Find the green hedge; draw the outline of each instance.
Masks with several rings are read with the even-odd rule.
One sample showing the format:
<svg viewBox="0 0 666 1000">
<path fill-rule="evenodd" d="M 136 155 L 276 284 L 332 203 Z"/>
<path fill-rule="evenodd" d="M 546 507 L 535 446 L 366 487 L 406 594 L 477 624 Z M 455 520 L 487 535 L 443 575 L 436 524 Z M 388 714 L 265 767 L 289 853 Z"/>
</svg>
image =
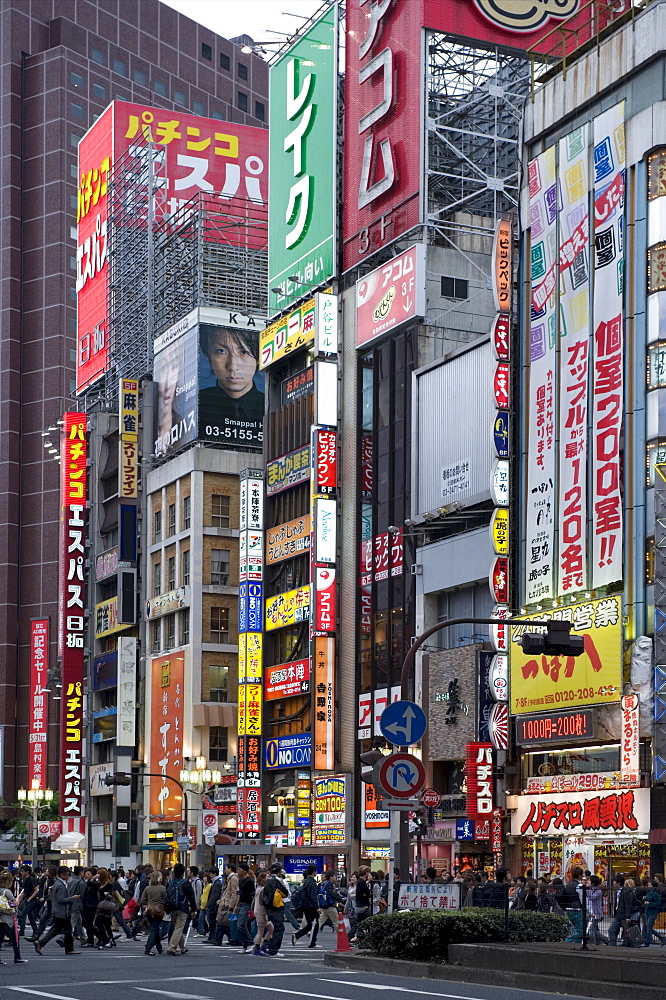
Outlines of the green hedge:
<svg viewBox="0 0 666 1000">
<path fill-rule="evenodd" d="M 448 961 L 448 945 L 456 943 L 499 942 L 504 940 L 504 910 L 474 907 L 455 912 L 405 912 L 379 915 L 366 919 L 357 928 L 358 946 L 385 957 L 444 963 Z M 509 911 L 509 942 L 560 941 L 570 934 L 570 923 L 566 917 L 554 914 L 531 911 Z"/>
</svg>

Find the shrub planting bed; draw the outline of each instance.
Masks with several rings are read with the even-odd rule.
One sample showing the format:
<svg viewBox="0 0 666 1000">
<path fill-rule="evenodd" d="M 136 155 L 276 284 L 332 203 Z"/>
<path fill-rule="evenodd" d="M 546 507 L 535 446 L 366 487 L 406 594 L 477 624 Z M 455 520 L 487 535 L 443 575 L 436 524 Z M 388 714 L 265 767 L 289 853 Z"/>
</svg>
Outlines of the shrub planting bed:
<svg viewBox="0 0 666 1000">
<path fill-rule="evenodd" d="M 502 942 L 505 934 L 504 911 L 490 908 L 471 908 L 450 912 L 405 912 L 377 915 L 363 921 L 357 928 L 358 946 L 385 957 L 420 961 L 447 963 L 448 959 L 448 946 L 452 944 Z M 567 937 L 571 929 L 568 919 L 560 915 L 530 911 L 509 911 L 509 926 L 508 943 L 559 941 Z"/>
</svg>

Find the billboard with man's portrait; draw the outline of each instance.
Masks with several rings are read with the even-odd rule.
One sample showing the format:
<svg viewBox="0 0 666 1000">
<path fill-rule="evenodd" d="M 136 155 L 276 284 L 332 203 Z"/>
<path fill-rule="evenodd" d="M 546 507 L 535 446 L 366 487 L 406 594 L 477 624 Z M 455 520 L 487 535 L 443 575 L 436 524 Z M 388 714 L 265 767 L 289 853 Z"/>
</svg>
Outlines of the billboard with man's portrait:
<svg viewBox="0 0 666 1000">
<path fill-rule="evenodd" d="M 154 393 L 154 453 L 156 458 L 164 458 L 197 440 L 198 428 L 198 380 L 197 376 L 198 328 L 194 325 L 169 342 L 167 346 L 155 354 L 153 371 Z"/>
<path fill-rule="evenodd" d="M 259 341 L 258 332 L 221 323 L 199 322 L 199 439 L 228 448 L 261 452 L 263 439 L 264 393 L 264 374 L 258 371 L 258 359 Z"/>
</svg>

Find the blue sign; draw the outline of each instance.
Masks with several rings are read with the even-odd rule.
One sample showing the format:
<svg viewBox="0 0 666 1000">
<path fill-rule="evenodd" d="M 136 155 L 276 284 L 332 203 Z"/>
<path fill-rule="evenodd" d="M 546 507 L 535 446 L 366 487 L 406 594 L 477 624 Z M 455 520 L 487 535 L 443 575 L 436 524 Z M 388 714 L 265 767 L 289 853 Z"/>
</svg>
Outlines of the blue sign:
<svg viewBox="0 0 666 1000">
<path fill-rule="evenodd" d="M 276 770 L 310 766 L 311 761 L 312 745 L 312 737 L 310 733 L 264 739 L 264 769 L 269 770 Z"/>
<path fill-rule="evenodd" d="M 456 841 L 470 840 L 474 840 L 475 834 L 475 825 L 473 820 L 465 819 L 458 819 L 456 822 Z"/>
<path fill-rule="evenodd" d="M 238 633 L 246 633 L 248 630 L 248 582 L 241 582 L 239 585 L 238 610 Z"/>
<path fill-rule="evenodd" d="M 261 632 L 263 628 L 263 612 L 262 583 L 258 582 L 249 582 L 245 585 L 247 589 L 247 632 Z"/>
<path fill-rule="evenodd" d="M 397 701 L 387 706 L 380 717 L 380 729 L 382 734 L 387 741 L 398 746 L 408 746 L 421 740 L 427 728 L 427 721 L 423 710 L 415 703 L 407 701 Z"/>
<path fill-rule="evenodd" d="M 302 875 L 306 867 L 310 865 L 316 865 L 318 875 L 324 872 L 324 860 L 323 856 L 307 856 L 285 855 L 282 860 L 284 869 L 287 874 Z"/>
<path fill-rule="evenodd" d="M 505 459 L 509 457 L 509 413 L 505 411 L 498 411 L 496 415 L 493 430 L 495 447 L 498 457 Z"/>
</svg>

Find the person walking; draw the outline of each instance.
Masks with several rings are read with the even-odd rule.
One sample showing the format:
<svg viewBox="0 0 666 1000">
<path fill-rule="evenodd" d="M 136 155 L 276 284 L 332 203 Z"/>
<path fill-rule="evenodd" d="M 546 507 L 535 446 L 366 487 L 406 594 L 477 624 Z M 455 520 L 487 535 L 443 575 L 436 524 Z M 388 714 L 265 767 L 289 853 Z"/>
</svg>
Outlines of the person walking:
<svg viewBox="0 0 666 1000">
<path fill-rule="evenodd" d="M 199 920 L 200 902 L 204 886 L 204 878 L 199 874 L 199 870 L 198 866 L 191 866 L 188 870 L 188 877 L 192 885 L 194 893 L 197 912 L 196 919 L 193 921 L 195 929 L 194 937 L 199 937 Z"/>
<path fill-rule="evenodd" d="M 161 934 L 161 926 L 166 914 L 165 907 L 166 889 L 162 881 L 161 872 L 153 872 L 148 886 L 144 889 L 140 899 L 140 906 L 145 908 L 145 914 L 149 922 L 149 932 L 144 951 L 145 955 L 153 956 L 157 953 L 162 955 Z M 157 949 L 153 952 L 153 947 Z"/>
<path fill-rule="evenodd" d="M 207 926 L 207 904 L 213 880 L 211 873 L 205 873 L 203 877 L 203 887 L 199 901 L 198 934 L 195 936 L 207 936 L 208 927 Z"/>
<path fill-rule="evenodd" d="M 83 926 L 83 919 L 82 899 L 88 885 L 83 878 L 83 868 L 77 865 L 73 870 L 73 874 L 68 883 L 68 895 L 75 897 L 70 913 L 70 917 L 73 931 L 73 936 L 79 940 L 82 945 L 85 941 L 85 932 Z"/>
<path fill-rule="evenodd" d="M 306 867 L 302 885 L 293 896 L 297 906 L 302 912 L 306 922 L 304 927 L 292 933 L 292 945 L 296 947 L 296 941 L 310 933 L 311 937 L 309 947 L 316 948 L 318 928 L 318 906 L 317 902 L 318 886 L 314 876 L 318 873 L 316 865 L 312 864 Z"/>
<path fill-rule="evenodd" d="M 240 953 L 244 954 L 253 943 L 253 939 L 249 927 L 249 913 L 254 901 L 256 888 L 254 876 L 247 863 L 241 862 L 238 866 L 238 921 L 237 930 L 241 946 Z"/>
<path fill-rule="evenodd" d="M 274 930 L 274 926 L 268 915 L 266 908 L 262 899 L 263 891 L 268 875 L 265 871 L 257 873 L 255 895 L 252 908 L 254 913 L 257 927 L 257 931 L 254 940 L 254 948 L 252 954 L 258 956 L 264 956 L 266 951 L 267 945 Z"/>
<path fill-rule="evenodd" d="M 26 920 L 29 920 L 33 936 L 36 935 L 38 927 L 36 917 L 39 905 L 37 901 L 39 886 L 38 880 L 34 875 L 30 866 L 24 865 L 21 869 L 21 891 L 17 903 L 17 910 L 19 926 L 19 935 L 24 936 Z"/>
<path fill-rule="evenodd" d="M 212 879 L 210 891 L 207 898 L 206 905 L 206 919 L 208 927 L 208 932 L 207 943 L 212 944 L 219 944 L 221 940 L 217 941 L 217 923 L 218 905 L 224 889 L 224 881 L 220 872 L 211 870 L 210 874 Z"/>
<path fill-rule="evenodd" d="M 654 929 L 654 923 L 660 911 L 662 897 L 659 891 L 659 884 L 654 878 L 650 878 L 644 898 L 644 905 L 643 918 L 644 922 L 643 931 L 643 939 L 645 947 L 649 947 L 652 942 L 652 936 L 656 937 L 663 948 L 666 943 L 666 937 Z"/>
<path fill-rule="evenodd" d="M 95 929 L 94 925 L 97 907 L 100 899 L 99 888 L 99 881 L 93 874 L 92 869 L 85 869 L 83 873 L 83 877 L 86 887 L 82 894 L 81 904 L 82 906 L 82 921 L 86 936 L 86 947 L 91 948 L 95 948 Z"/>
<path fill-rule="evenodd" d="M 279 950 L 282 943 L 284 931 L 284 899 L 288 893 L 288 889 L 282 874 L 282 865 L 277 861 L 270 868 L 271 873 L 264 886 L 262 897 L 267 913 L 268 918 L 273 924 L 273 933 L 266 947 L 266 954 L 271 957 L 284 957 L 283 953 Z"/>
<path fill-rule="evenodd" d="M 620 873 L 615 876 L 613 887 L 615 902 L 613 919 L 609 928 L 609 946 L 617 946 L 617 937 L 620 930 L 627 926 L 636 907 L 635 894 L 632 886 L 625 885 L 625 876 Z"/>
<path fill-rule="evenodd" d="M 330 921 L 332 925 L 334 935 L 337 935 L 338 925 L 338 914 L 337 903 L 343 902 L 343 898 L 335 886 L 334 875 L 332 872 L 326 872 L 324 876 L 319 888 L 317 901 L 321 912 L 319 923 L 319 931 L 321 932 L 326 922 Z M 381 887 L 379 882 L 375 882 L 373 889 L 373 904 L 374 902 L 374 890 L 377 889 L 377 901 L 380 897 L 379 894 Z"/>
<path fill-rule="evenodd" d="M 601 886 L 601 877 L 592 874 L 589 878 L 589 886 L 586 891 L 586 906 L 588 919 L 587 930 L 587 936 L 590 944 L 595 945 L 600 941 L 608 945 L 610 940 L 602 934 L 600 927 L 601 922 L 603 918 L 603 894 Z"/>
<path fill-rule="evenodd" d="M 13 948 L 14 956 L 14 964 L 26 964 L 28 960 L 21 958 L 19 944 L 19 933 L 18 920 L 16 914 L 16 899 L 13 891 L 14 879 L 10 873 L 3 873 L 0 877 L 0 942 L 6 938 L 10 940 Z"/>
<path fill-rule="evenodd" d="M 216 940 L 220 945 L 226 932 L 229 946 L 239 943 L 237 936 L 237 916 L 238 906 L 239 876 L 235 865 L 227 864 L 225 871 L 225 879 L 222 892 L 218 904 L 216 922 Z M 232 923 L 232 914 L 235 918 Z"/>
<path fill-rule="evenodd" d="M 50 892 L 51 912 L 53 926 L 44 936 L 34 941 L 34 946 L 38 955 L 42 954 L 43 947 L 55 936 L 62 933 L 64 938 L 65 955 L 77 955 L 82 953 L 74 949 L 74 945 L 70 915 L 70 911 L 75 901 L 75 897 L 68 895 L 67 884 L 71 874 L 69 868 L 61 865 Z"/>
<path fill-rule="evenodd" d="M 172 931 L 166 953 L 170 955 L 176 955 L 179 948 L 181 954 L 185 954 L 188 950 L 184 943 L 184 929 L 187 921 L 188 915 L 196 913 L 196 906 L 193 889 L 189 880 L 185 879 L 185 866 L 179 863 L 173 867 L 173 877 L 169 879 L 166 885 L 165 902 L 167 911 L 171 913 Z"/>
</svg>

